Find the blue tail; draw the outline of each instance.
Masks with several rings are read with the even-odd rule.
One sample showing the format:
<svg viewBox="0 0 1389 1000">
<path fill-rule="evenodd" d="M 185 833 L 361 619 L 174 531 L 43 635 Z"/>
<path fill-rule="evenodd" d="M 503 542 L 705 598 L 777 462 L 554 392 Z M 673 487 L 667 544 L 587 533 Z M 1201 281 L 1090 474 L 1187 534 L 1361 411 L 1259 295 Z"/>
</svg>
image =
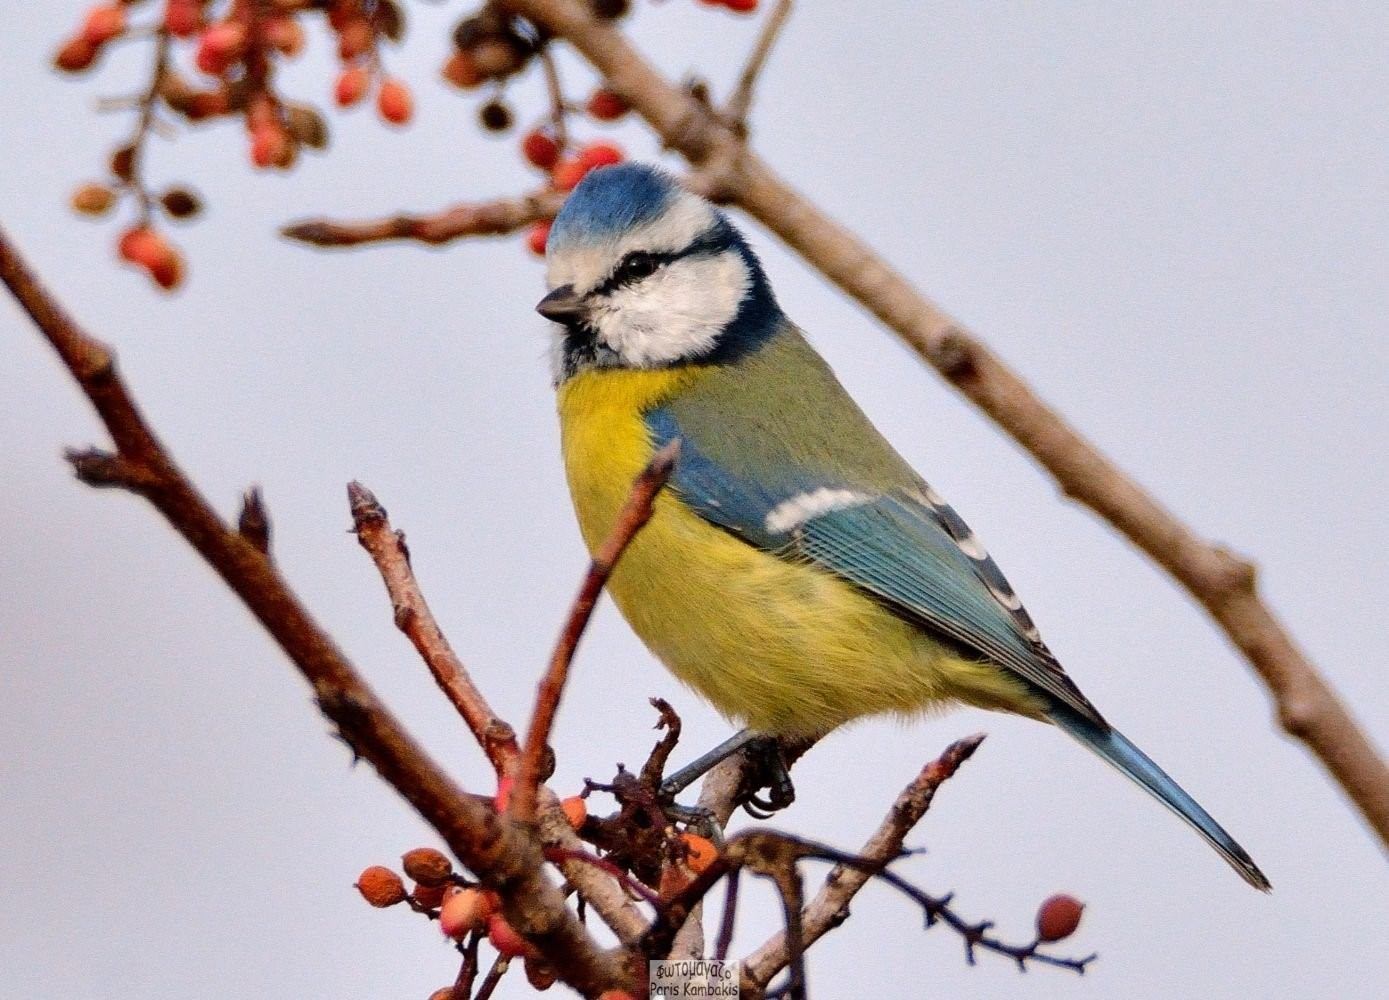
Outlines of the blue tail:
<svg viewBox="0 0 1389 1000">
<path fill-rule="evenodd" d="M 1244 849 L 1187 793 L 1153 761 L 1115 729 L 1106 729 L 1063 706 L 1056 706 L 1048 714 L 1053 722 L 1134 781 L 1192 826 L 1247 883 L 1262 891 L 1271 891 L 1271 884 Z"/>
</svg>

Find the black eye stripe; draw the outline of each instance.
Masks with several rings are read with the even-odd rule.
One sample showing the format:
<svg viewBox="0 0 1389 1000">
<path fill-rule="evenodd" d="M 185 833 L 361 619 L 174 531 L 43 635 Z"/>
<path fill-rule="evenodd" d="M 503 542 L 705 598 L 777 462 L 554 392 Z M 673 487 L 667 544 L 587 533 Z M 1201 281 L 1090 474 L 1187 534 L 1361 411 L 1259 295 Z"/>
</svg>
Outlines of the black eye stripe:
<svg viewBox="0 0 1389 1000">
<path fill-rule="evenodd" d="M 662 267 L 681 259 L 714 256 L 728 249 L 726 242 L 718 227 L 712 227 L 679 251 L 654 251 L 634 250 L 625 255 L 612 272 L 591 294 L 600 295 L 608 294 L 625 285 L 634 283 Z M 651 265 L 649 270 L 624 273 L 624 269 L 635 259 Z"/>
</svg>

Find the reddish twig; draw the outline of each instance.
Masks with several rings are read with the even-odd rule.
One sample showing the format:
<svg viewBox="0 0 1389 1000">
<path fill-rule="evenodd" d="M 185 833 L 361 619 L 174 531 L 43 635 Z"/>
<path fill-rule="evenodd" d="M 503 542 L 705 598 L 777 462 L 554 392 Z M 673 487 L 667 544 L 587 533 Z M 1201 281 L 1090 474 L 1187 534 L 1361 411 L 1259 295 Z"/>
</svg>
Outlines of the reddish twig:
<svg viewBox="0 0 1389 1000">
<path fill-rule="evenodd" d="M 651 516 L 656 498 L 672 472 L 681 444 L 677 438 L 657 452 L 636 479 L 611 531 L 594 555 L 538 689 L 535 706 L 518 769 L 516 784 L 510 800 L 510 814 L 520 822 L 529 823 L 535 820 L 536 796 L 549 736 L 575 651 L 603 588 L 622 554 Z"/>
<path fill-rule="evenodd" d="M 637 897 L 654 906 L 660 906 L 660 896 L 647 886 L 609 861 L 586 850 L 575 848 L 547 845 L 544 849 L 545 859 L 557 865 L 566 865 L 572 862 L 588 865 L 609 875 Z"/>
<path fill-rule="evenodd" d="M 465 236 L 499 236 L 514 233 L 536 222 L 553 218 L 565 200 L 566 193 L 546 189 L 514 199 L 500 199 L 492 202 L 460 204 L 432 215 L 400 215 L 378 220 L 345 222 L 323 219 L 306 220 L 286 225 L 280 232 L 288 238 L 320 247 L 340 247 L 392 240 L 413 240 L 437 245 Z"/>
<path fill-rule="evenodd" d="M 355 481 L 347 486 L 355 533 L 379 571 L 391 600 L 396 625 L 415 646 L 437 683 L 464 720 L 500 776 L 509 772 L 519 755 L 513 728 L 497 716 L 437 624 L 414 574 L 403 532 L 392 530 L 386 511 L 371 491 Z"/>
<path fill-rule="evenodd" d="M 713 191 L 744 209 L 840 289 L 865 307 L 1032 455 L 1051 474 L 1067 496 L 1097 512 L 1164 568 L 1204 606 L 1268 687 L 1283 727 L 1315 754 L 1385 844 L 1389 844 L 1389 768 L 1350 713 L 1258 593 L 1251 563 L 1201 538 L 1109 460 L 1033 392 L 1019 376 L 859 239 L 786 183 L 718 114 L 661 76 L 612 24 L 594 15 L 591 5 L 580 0 L 504 0 L 505 7 L 572 45 L 665 142 L 700 171 Z"/>
<path fill-rule="evenodd" d="M 357 756 L 364 759 L 418 811 L 466 866 L 503 890 L 507 919 L 547 954 L 560 978 L 586 993 L 596 993 L 611 986 L 630 987 L 630 972 L 617 956 L 600 948 L 566 905 L 562 894 L 545 876 L 539 844 L 529 831 L 500 817 L 492 808 L 464 793 L 418 745 L 300 602 L 262 550 L 222 520 L 182 472 L 144 419 L 116 369 L 112 351 L 78 327 L 32 273 L 0 229 L 0 277 L 39 328 L 95 408 L 117 446 L 115 454 L 89 450 L 73 455 L 74 467 L 83 481 L 126 488 L 145 497 L 227 583 L 277 642 L 313 688 L 318 706 Z"/>
</svg>

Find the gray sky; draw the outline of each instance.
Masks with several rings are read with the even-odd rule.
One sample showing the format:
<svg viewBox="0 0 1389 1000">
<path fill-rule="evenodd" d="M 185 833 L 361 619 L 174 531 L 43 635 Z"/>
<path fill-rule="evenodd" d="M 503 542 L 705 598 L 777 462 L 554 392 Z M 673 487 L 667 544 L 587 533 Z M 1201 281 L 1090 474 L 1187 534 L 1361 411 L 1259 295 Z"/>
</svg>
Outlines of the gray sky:
<svg viewBox="0 0 1389 1000">
<path fill-rule="evenodd" d="M 1202 531 L 1256 557 L 1273 604 L 1381 746 L 1389 742 L 1389 684 L 1382 669 L 1389 308 L 1389 14 L 1374 4 L 885 4 L 870 14 L 802 3 L 773 61 L 755 107 L 757 146 L 792 180 L 980 334 L 1088 436 Z M 226 124 L 153 147 L 154 177 L 193 182 L 210 201 L 208 216 L 175 234 L 191 259 L 192 285 L 170 301 L 112 260 L 116 226 L 76 220 L 64 205 L 130 123 L 92 111 L 95 96 L 133 91 L 146 56 L 125 46 L 97 80 L 59 80 L 46 63 L 78 6 L 15 4 L 0 40 L 0 220 L 80 319 L 117 346 L 126 376 L 179 460 L 225 512 L 252 481 L 266 489 L 281 567 L 386 699 L 469 788 L 488 790 L 488 769 L 392 622 L 375 571 L 349 535 L 343 483 L 362 478 L 408 533 L 421 581 L 454 643 L 503 714 L 519 723 L 584 561 L 561 478 L 538 299 L 542 271 L 517 240 L 320 254 L 276 240 L 277 224 L 306 214 L 367 215 L 519 190 L 530 183 L 512 140 L 485 139 L 471 124 L 472 101 L 433 84 L 458 6 L 409 5 L 411 40 L 389 63 L 419 85 L 419 123 L 390 134 L 367 111 L 333 118 L 334 149 L 284 177 L 251 174 L 240 129 Z M 797 769 L 798 802 L 778 823 L 848 848 L 858 844 L 919 765 L 955 737 L 984 728 L 991 738 L 941 796 L 912 841 L 930 849 L 902 870 L 1023 940 L 1038 900 L 1064 889 L 1090 904 L 1071 951 L 1102 953 L 1084 979 L 1041 967 L 1024 976 L 991 955 L 966 968 L 957 940 L 882 888 L 864 892 L 852 921 L 812 952 L 816 997 L 1371 997 L 1383 993 L 1389 889 L 1383 854 L 1308 756 L 1273 730 L 1265 693 L 1191 601 L 1093 516 L 1065 503 L 1032 463 L 864 315 L 753 227 L 779 295 L 885 432 L 981 533 L 1082 689 L 1242 840 L 1276 885 L 1271 898 L 1250 891 L 1178 821 L 1060 735 L 1037 724 L 965 710 L 915 725 L 869 722 L 830 738 Z M 7 297 L 0 300 L 0 511 L 0 996 L 422 998 L 452 978 L 455 956 L 418 917 L 369 910 L 350 889 L 357 870 L 433 840 L 405 805 L 328 737 L 299 677 L 200 561 L 139 500 L 75 485 L 59 450 L 103 439 L 90 411 Z M 641 758 L 650 744 L 648 695 L 671 696 L 686 719 L 690 755 L 729 730 L 662 671 L 605 603 L 583 648 L 555 736 L 562 792 Z M 724 89 L 753 35 L 750 23 L 676 0 L 640 7 L 633 34 L 672 77 L 697 67 Z M 291 93 L 322 100 L 331 80 L 321 37 L 288 80 Z M 752 894 L 735 951 L 759 944 L 773 920 L 769 898 Z M 641 156 L 656 152 L 637 126 L 618 133 Z M 572 61 L 563 67 L 576 94 L 587 77 Z"/>
</svg>

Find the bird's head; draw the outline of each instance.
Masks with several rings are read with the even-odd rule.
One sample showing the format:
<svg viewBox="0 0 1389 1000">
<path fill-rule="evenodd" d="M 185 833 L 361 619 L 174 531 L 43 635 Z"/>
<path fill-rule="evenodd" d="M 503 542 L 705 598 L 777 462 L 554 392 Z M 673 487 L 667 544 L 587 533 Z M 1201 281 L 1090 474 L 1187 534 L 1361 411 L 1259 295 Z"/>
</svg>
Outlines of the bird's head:
<svg viewBox="0 0 1389 1000">
<path fill-rule="evenodd" d="M 562 381 L 580 371 L 593 367 L 649 369 L 696 363 L 727 363 L 759 345 L 775 330 L 781 315 L 757 258 L 724 214 L 705 200 L 683 189 L 674 178 L 653 166 L 624 164 L 594 170 L 577 186 L 553 222 L 546 249 L 548 293 L 536 309 L 556 324 L 556 381 Z"/>
</svg>

